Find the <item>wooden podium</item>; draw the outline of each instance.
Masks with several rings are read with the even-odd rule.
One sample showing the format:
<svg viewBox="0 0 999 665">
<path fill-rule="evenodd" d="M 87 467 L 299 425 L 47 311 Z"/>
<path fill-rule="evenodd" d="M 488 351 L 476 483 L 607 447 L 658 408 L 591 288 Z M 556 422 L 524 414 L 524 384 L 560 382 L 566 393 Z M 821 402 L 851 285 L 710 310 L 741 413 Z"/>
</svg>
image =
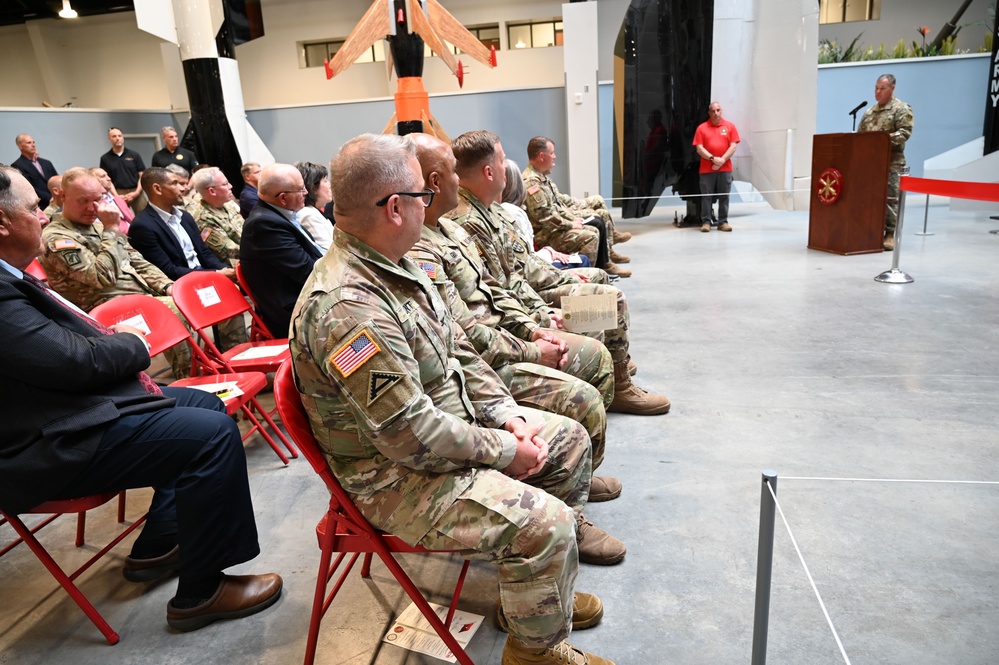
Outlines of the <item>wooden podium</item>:
<svg viewBox="0 0 999 665">
<path fill-rule="evenodd" d="M 844 255 L 882 252 L 890 156 L 890 139 L 886 132 L 817 134 L 813 138 L 813 161 L 812 166 L 808 248 Z"/>
</svg>

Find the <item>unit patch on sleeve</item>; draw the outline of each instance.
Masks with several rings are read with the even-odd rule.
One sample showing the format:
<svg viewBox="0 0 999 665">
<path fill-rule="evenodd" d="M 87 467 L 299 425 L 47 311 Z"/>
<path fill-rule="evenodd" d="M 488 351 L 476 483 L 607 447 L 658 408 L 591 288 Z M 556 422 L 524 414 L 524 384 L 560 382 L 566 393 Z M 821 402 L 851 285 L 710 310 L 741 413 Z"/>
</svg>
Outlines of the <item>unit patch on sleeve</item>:
<svg viewBox="0 0 999 665">
<path fill-rule="evenodd" d="M 388 391 L 387 390 L 403 378 L 404 373 L 382 370 L 372 370 L 370 373 L 368 395 L 368 407 L 372 404 Z"/>
<path fill-rule="evenodd" d="M 330 362 L 341 374 L 345 379 L 381 350 L 368 333 L 366 329 L 363 329 L 330 356 Z"/>
</svg>

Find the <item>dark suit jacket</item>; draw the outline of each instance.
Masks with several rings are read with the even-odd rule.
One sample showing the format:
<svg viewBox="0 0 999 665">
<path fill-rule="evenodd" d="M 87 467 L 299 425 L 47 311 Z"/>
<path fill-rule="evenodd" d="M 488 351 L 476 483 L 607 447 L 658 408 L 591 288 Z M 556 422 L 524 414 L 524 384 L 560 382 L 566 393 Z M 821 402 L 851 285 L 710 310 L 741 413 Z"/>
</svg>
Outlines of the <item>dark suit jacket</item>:
<svg viewBox="0 0 999 665">
<path fill-rule="evenodd" d="M 38 162 L 42 167 L 44 175 L 40 174 L 31 161 L 22 155 L 12 163 L 13 167 L 19 170 L 30 183 L 41 200 L 40 207 L 43 208 L 47 207 L 51 199 L 51 195 L 48 190 L 47 183 L 50 178 L 58 174 L 52 163 L 48 160 L 39 157 Z"/>
<path fill-rule="evenodd" d="M 194 269 L 189 268 L 181 246 L 173 232 L 162 220 L 157 212 L 150 206 L 146 206 L 132 221 L 127 233 L 131 246 L 140 252 L 144 258 L 155 265 L 171 279 L 176 280 Z M 202 269 L 215 270 L 231 267 L 222 263 L 203 241 L 193 217 L 187 211 L 182 211 L 181 224 L 191 239 Z"/>
<path fill-rule="evenodd" d="M 259 313 L 272 333 L 280 338 L 288 335 L 291 315 L 298 297 L 316 262 L 323 254 L 316 246 L 306 232 L 300 230 L 277 210 L 260 199 L 244 223 L 240 246 L 240 263 L 243 274 L 256 300 Z"/>
<path fill-rule="evenodd" d="M 91 459 L 107 425 L 119 417 L 171 406 L 175 400 L 159 395 L 149 395 L 137 379 L 137 373 L 149 366 L 150 358 L 141 340 L 130 334 L 104 335 L 39 287 L 15 277 L 0 266 L 0 456 L 0 508 L 17 513 L 52 498 L 76 478 Z"/>
</svg>

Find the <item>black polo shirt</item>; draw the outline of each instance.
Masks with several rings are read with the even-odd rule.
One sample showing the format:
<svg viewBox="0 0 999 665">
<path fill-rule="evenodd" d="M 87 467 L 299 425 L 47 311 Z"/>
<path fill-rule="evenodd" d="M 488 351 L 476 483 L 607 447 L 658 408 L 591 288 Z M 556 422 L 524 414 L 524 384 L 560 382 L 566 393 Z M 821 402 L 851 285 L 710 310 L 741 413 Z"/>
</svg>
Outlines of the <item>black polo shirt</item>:
<svg viewBox="0 0 999 665">
<path fill-rule="evenodd" d="M 139 183 L 139 173 L 145 170 L 144 162 L 138 153 L 125 147 L 121 155 L 116 155 L 112 149 L 101 156 L 100 167 L 107 172 L 119 193 L 126 193 L 135 190 Z"/>
<path fill-rule="evenodd" d="M 199 163 L 194 154 L 179 145 L 175 152 L 171 153 L 165 148 L 154 153 L 151 162 L 152 166 L 157 167 L 165 167 L 171 164 L 176 164 L 186 170 L 190 173 Z"/>
</svg>

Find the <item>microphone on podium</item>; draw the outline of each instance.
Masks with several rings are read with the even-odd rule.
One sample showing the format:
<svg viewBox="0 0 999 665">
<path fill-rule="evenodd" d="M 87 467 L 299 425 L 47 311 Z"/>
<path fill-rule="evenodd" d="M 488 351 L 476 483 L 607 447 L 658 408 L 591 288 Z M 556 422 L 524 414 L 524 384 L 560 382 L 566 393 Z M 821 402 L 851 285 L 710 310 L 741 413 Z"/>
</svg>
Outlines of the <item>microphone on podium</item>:
<svg viewBox="0 0 999 665">
<path fill-rule="evenodd" d="M 858 105 L 852 110 L 848 113 L 853 117 L 853 131 L 857 130 L 856 129 L 856 114 L 869 103 L 865 100 Z"/>
</svg>

